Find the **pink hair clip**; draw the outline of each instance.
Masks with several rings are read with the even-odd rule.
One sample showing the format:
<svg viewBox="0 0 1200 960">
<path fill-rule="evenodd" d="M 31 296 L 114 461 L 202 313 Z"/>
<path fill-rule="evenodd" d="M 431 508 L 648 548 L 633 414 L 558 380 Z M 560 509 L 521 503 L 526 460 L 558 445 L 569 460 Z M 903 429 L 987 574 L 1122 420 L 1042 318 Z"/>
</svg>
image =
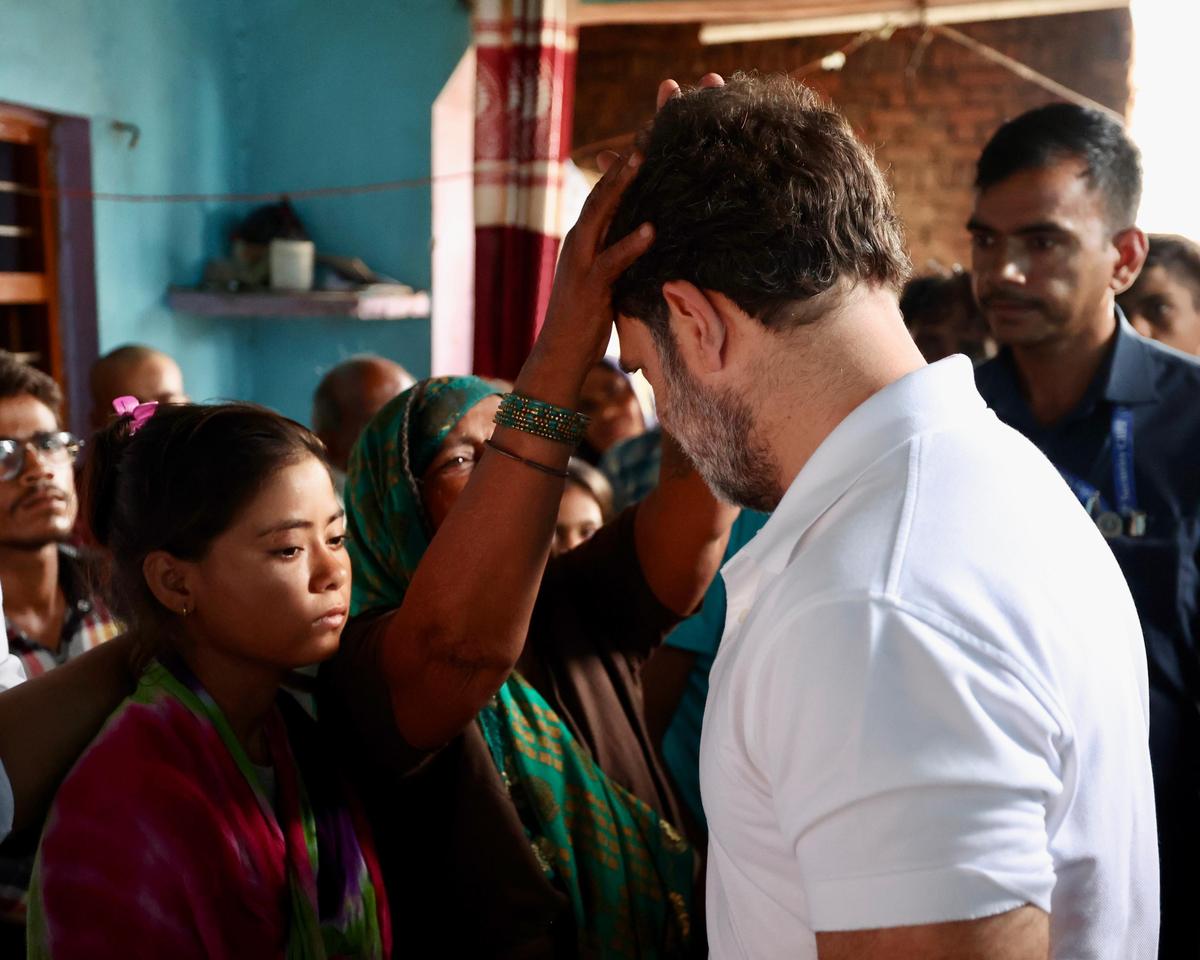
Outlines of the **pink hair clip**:
<svg viewBox="0 0 1200 960">
<path fill-rule="evenodd" d="M 113 408 L 120 416 L 128 416 L 132 419 L 129 428 L 129 435 L 134 435 L 154 414 L 158 405 L 157 401 L 141 403 L 133 396 L 123 396 L 113 400 Z"/>
</svg>

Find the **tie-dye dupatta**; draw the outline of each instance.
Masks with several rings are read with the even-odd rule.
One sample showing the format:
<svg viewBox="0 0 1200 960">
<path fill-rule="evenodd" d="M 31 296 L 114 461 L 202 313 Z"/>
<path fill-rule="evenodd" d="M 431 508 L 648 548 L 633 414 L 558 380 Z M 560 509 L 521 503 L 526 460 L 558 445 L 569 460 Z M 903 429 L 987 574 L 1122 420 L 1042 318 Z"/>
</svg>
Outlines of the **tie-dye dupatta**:
<svg viewBox="0 0 1200 960">
<path fill-rule="evenodd" d="M 112 718 L 64 786 L 48 820 L 31 887 L 28 925 L 29 957 L 38 960 L 84 957 L 106 960 L 133 956 L 280 957 L 287 960 L 380 959 L 390 956 L 391 934 L 381 877 L 365 821 L 349 801 L 335 769 L 322 757 L 310 719 L 284 695 L 268 721 L 267 735 L 274 771 L 273 799 L 216 704 L 181 663 L 153 662 L 135 693 Z M 148 752 L 162 769 L 151 777 L 184 786 L 165 793 L 185 800 L 174 812 L 138 795 L 133 785 L 145 777 Z M 98 791 L 123 791 L 116 816 L 100 821 L 86 801 Z M 108 923 L 126 925 L 128 934 L 104 929 Z M 113 860 L 101 862 L 106 844 L 114 848 Z"/>
</svg>

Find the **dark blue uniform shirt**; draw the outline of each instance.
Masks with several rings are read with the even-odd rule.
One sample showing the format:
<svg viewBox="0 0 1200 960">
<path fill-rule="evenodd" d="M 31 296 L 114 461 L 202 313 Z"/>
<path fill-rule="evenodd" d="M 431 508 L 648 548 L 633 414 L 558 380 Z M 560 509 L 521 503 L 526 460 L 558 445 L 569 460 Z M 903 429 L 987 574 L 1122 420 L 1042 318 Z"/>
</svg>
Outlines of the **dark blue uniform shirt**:
<svg viewBox="0 0 1200 960">
<path fill-rule="evenodd" d="M 999 418 L 1032 440 L 1058 469 L 1096 488 L 1111 510 L 1120 497 L 1113 473 L 1113 410 L 1125 407 L 1132 415 L 1132 454 L 1136 508 L 1145 514 L 1144 535 L 1131 537 L 1128 529 L 1108 541 L 1127 579 L 1141 619 L 1147 651 L 1151 700 L 1151 751 L 1159 825 L 1164 920 L 1160 956 L 1200 956 L 1200 911 L 1192 901 L 1195 871 L 1200 861 L 1200 660 L 1197 655 L 1200 632 L 1200 361 L 1139 336 L 1120 315 L 1114 345 L 1076 410 L 1048 427 L 1037 422 L 1023 397 L 1014 360 L 1007 349 L 976 369 L 978 390 Z"/>
</svg>

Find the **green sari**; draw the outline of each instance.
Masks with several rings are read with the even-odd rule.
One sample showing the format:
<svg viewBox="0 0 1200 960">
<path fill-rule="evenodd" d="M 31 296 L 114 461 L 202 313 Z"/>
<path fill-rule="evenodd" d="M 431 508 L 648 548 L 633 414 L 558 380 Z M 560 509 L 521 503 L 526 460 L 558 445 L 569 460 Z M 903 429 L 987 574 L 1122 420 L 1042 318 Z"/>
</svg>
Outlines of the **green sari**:
<svg viewBox="0 0 1200 960">
<path fill-rule="evenodd" d="M 532 851 L 548 880 L 567 895 L 573 907 L 580 957 L 679 957 L 688 954 L 694 853 L 678 832 L 646 804 L 610 780 L 541 695 L 515 672 L 476 718 L 497 771 L 518 812 Z M 369 425 L 352 454 L 346 491 L 349 541 L 355 574 L 352 605 L 354 614 L 398 607 L 431 537 L 417 482 L 447 435 L 469 409 L 496 390 L 475 376 L 426 380 L 390 403 Z"/>
</svg>

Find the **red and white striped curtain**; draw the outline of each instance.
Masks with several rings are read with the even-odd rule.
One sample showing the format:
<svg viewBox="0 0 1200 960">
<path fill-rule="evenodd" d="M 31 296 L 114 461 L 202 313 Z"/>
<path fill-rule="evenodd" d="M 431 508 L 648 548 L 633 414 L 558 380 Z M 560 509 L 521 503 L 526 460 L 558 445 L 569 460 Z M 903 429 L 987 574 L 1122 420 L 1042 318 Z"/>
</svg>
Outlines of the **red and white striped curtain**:
<svg viewBox="0 0 1200 960">
<path fill-rule="evenodd" d="M 561 208 L 565 164 L 570 152 L 577 36 L 567 21 L 567 0 L 477 0 L 473 23 L 476 48 L 475 207 L 475 310 L 474 365 L 476 374 L 514 378 L 537 336 L 548 302 L 559 244 L 564 231 Z"/>
</svg>

